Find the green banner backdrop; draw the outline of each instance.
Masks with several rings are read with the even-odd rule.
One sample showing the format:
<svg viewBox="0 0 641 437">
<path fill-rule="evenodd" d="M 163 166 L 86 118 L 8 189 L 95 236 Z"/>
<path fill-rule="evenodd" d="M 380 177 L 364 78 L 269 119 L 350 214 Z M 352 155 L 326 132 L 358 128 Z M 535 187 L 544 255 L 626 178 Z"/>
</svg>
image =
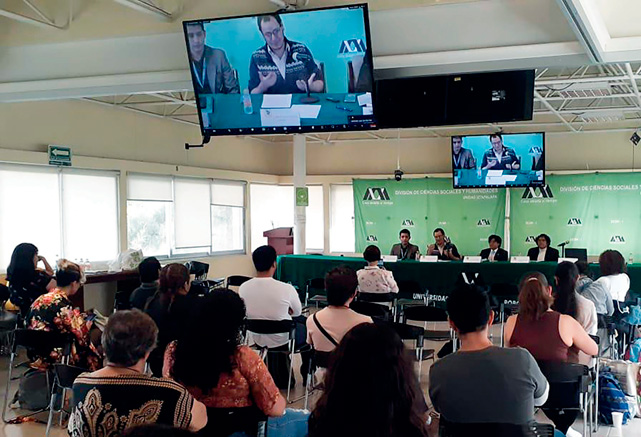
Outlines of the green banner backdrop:
<svg viewBox="0 0 641 437">
<path fill-rule="evenodd" d="M 503 235 L 505 218 L 505 191 L 497 189 L 476 189 L 452 190 L 452 180 L 448 178 L 424 178 L 422 179 L 405 179 L 399 182 L 392 180 L 353 180 L 355 219 L 356 251 L 361 252 L 370 244 L 377 245 L 383 254 L 389 253 L 392 245 L 399 242 L 399 231 L 404 228 L 410 229 L 412 237 L 411 242 L 419 246 L 421 253 L 425 253 L 428 244 L 433 243 L 432 231 L 440 226 L 456 245 L 462 255 L 478 255 L 480 251 L 487 246 L 487 237 L 492 234 Z"/>
<path fill-rule="evenodd" d="M 510 196 L 511 255 L 526 255 L 528 248 L 535 246 L 534 238 L 540 233 L 546 233 L 552 238 L 552 247 L 566 240 L 570 242 L 567 247 L 588 248 L 588 255 L 597 255 L 607 248 L 618 250 L 627 260 L 631 257 L 636 260 L 641 260 L 641 175 L 637 173 L 599 173 L 595 174 L 565 175 L 554 175 L 546 176 L 547 186 L 539 188 L 512 189 Z"/>
</svg>

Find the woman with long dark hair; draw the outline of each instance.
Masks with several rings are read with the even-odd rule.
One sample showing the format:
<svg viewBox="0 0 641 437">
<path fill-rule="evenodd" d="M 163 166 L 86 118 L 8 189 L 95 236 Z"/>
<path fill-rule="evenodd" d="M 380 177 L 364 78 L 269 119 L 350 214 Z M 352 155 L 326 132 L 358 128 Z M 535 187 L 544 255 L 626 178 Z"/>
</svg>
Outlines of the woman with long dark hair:
<svg viewBox="0 0 641 437">
<path fill-rule="evenodd" d="M 337 349 L 333 352 L 324 382 L 326 388 L 318 401 L 309 421 L 309 437 L 321 437 L 365 436 L 372 437 L 418 437 L 427 436 L 427 407 L 413 368 L 413 361 L 399 336 L 390 328 L 373 324 L 362 324 L 353 328 L 344 336 Z"/>
<path fill-rule="evenodd" d="M 152 353 L 148 361 L 154 376 L 162 376 L 163 355 L 166 347 L 170 342 L 178 338 L 182 329 L 189 321 L 189 314 L 192 308 L 196 303 L 194 297 L 189 295 L 190 285 L 190 277 L 188 268 L 182 264 L 172 263 L 164 266 L 160 271 L 158 291 L 149 301 L 144 310 L 154 321 L 159 328 L 158 341 L 158 346 Z"/>
<path fill-rule="evenodd" d="M 199 300 L 199 304 L 190 312 L 190 322 L 182 332 L 177 341 L 170 343 L 165 353 L 163 376 L 169 377 L 186 386 L 192 395 L 207 406 L 211 425 L 204 433 L 208 435 L 227 435 L 239 431 L 251 432 L 251 429 L 234 429 L 240 424 L 222 420 L 215 413 L 221 409 L 243 410 L 242 418 L 255 417 L 254 421 L 249 420 L 239 425 L 249 428 L 256 425 L 259 416 L 281 416 L 285 409 L 285 402 L 261 358 L 249 347 L 241 344 L 241 329 L 246 315 L 245 304 L 238 294 L 228 289 L 217 290 Z"/>
<path fill-rule="evenodd" d="M 554 295 L 555 299 L 551 309 L 563 314 L 569 315 L 582 325 L 585 331 L 591 335 L 595 335 L 597 331 L 597 315 L 595 305 L 591 301 L 580 295 L 576 291 L 576 283 L 579 276 L 579 272 L 577 267 L 574 263 L 568 262 L 562 262 L 558 266 L 555 272 L 555 281 L 556 289 Z"/>
<path fill-rule="evenodd" d="M 34 245 L 30 243 L 21 243 L 15 247 L 11 257 L 10 263 L 7 269 L 7 280 L 9 281 L 10 297 L 11 303 L 19 307 L 22 315 L 25 317 L 32 303 L 40 296 L 55 288 L 56 284 L 53 270 L 45 258 L 38 255 L 38 248 Z M 38 269 L 37 266 L 39 262 L 43 262 L 44 270 Z"/>
</svg>

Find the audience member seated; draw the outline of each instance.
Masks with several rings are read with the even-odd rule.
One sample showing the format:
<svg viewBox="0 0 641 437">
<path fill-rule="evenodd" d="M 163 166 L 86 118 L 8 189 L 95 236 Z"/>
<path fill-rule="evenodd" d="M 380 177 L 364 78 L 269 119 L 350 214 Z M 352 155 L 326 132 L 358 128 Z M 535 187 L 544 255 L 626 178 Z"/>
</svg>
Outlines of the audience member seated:
<svg viewBox="0 0 641 437">
<path fill-rule="evenodd" d="M 525 349 L 494 347 L 488 336 L 494 317 L 487 294 L 475 285 L 460 284 L 447 299 L 447 308 L 450 326 L 456 331 L 462 347 L 456 352 L 436 362 L 430 370 L 429 394 L 435 408 L 446 421 L 454 423 L 481 423 L 526 424 L 533 420 L 535 407 L 540 406 L 547 400 L 549 385 L 532 355 Z"/>
<path fill-rule="evenodd" d="M 188 437 L 196 435 L 187 429 L 179 428 L 163 425 L 154 424 L 152 425 L 144 425 L 127 428 L 121 435 L 121 437 Z"/>
<path fill-rule="evenodd" d="M 282 416 L 286 404 L 261 358 L 258 354 L 246 345 L 241 345 L 241 330 L 246 316 L 245 305 L 237 293 L 227 289 L 215 291 L 203 298 L 191 313 L 190 322 L 177 341 L 170 343 L 165 353 L 163 376 L 171 378 L 186 386 L 191 394 L 207 406 L 210 425 L 202 432 L 209 436 L 215 435 L 226 436 L 238 431 L 255 432 L 260 416 Z M 231 415 L 228 423 L 221 421 L 219 413 L 223 409 L 233 409 L 244 423 L 233 422 Z"/>
<path fill-rule="evenodd" d="M 599 257 L 599 263 L 602 276 L 598 278 L 596 282 L 603 285 L 615 301 L 622 303 L 626 301 L 626 296 L 630 287 L 630 279 L 626 273 L 627 272 L 625 260 L 621 253 L 615 250 L 605 250 Z"/>
<path fill-rule="evenodd" d="M 184 387 L 170 379 L 153 377 L 146 374 L 146 362 L 157 341 L 158 329 L 152 319 L 147 315 L 135 309 L 116 312 L 109 318 L 102 337 L 102 344 L 107 360 L 104 368 L 92 373 L 83 373 L 74 381 L 71 407 L 72 411 L 68 426 L 69 435 L 76 437 L 92 437 L 115 436 L 134 426 L 157 423 L 197 431 L 207 424 L 206 408 L 202 403 L 194 399 Z"/>
<path fill-rule="evenodd" d="M 258 275 L 239 286 L 239 295 L 245 302 L 248 319 L 273 320 L 296 320 L 296 349 L 303 347 L 306 343 L 307 334 L 306 329 L 306 318 L 301 315 L 302 307 L 298 294 L 292 285 L 273 279 L 276 268 L 277 253 L 273 247 L 267 245 L 257 248 L 252 255 L 252 259 Z M 278 351 L 288 351 L 288 334 L 256 334 L 252 336 L 252 340 L 256 345 Z M 289 375 L 288 368 L 288 360 L 280 359 L 282 355 L 275 355 L 269 359 L 269 370 L 274 377 L 277 385 L 281 388 L 287 388 Z M 308 352 L 302 354 L 301 374 L 304 382 L 306 381 L 310 356 Z"/>
<path fill-rule="evenodd" d="M 47 293 L 37 298 L 31 306 L 26 325 L 28 329 L 65 333 L 68 333 L 73 340 L 70 359 L 70 364 L 91 370 L 96 370 L 102 366 L 102 360 L 101 355 L 96 346 L 100 344 L 100 330 L 94 326 L 92 320 L 88 315 L 73 307 L 69 297 L 75 294 L 85 282 L 85 275 L 80 266 L 65 259 L 58 260 L 56 276 L 57 286 Z M 34 367 L 47 368 L 51 363 L 60 362 L 62 358 L 60 350 L 54 349 L 48 357 L 34 357 Z"/>
<path fill-rule="evenodd" d="M 317 312 L 311 317 L 307 319 L 307 342 L 316 350 L 324 352 L 332 351 L 340 342 L 344 335 L 355 326 L 364 323 L 373 323 L 371 317 L 360 314 L 350 309 L 349 305 L 357 295 L 358 279 L 355 271 L 347 267 L 336 267 L 325 275 L 325 288 L 327 295 L 327 307 Z"/>
<path fill-rule="evenodd" d="M 192 308 L 198 304 L 198 297 L 189 295 L 190 285 L 190 277 L 188 269 L 183 264 L 173 263 L 163 267 L 160 272 L 158 292 L 146 304 L 145 312 L 150 315 L 158 327 L 159 331 L 157 348 L 153 351 L 149 361 L 152 372 L 156 376 L 162 376 L 163 354 L 168 344 L 179 337 L 181 331 L 186 324 L 190 323 L 189 314 Z"/>
<path fill-rule="evenodd" d="M 413 359 L 397 334 L 388 327 L 365 322 L 355 327 L 346 334 L 332 355 L 325 379 L 326 386 L 309 419 L 309 437 L 339 437 L 366 436 L 389 437 L 424 437 L 428 435 L 426 422 L 428 409 L 413 368 Z"/>
<path fill-rule="evenodd" d="M 40 296 L 55 288 L 56 284 L 53 270 L 45 258 L 38 255 L 38 250 L 35 245 L 28 243 L 20 243 L 14 250 L 12 254 L 10 263 L 7 269 L 7 274 L 6 278 L 9 282 L 10 298 L 11 303 L 19 308 L 23 317 L 26 317 L 32 303 Z M 36 267 L 40 261 L 44 266 L 44 271 Z"/>
<path fill-rule="evenodd" d="M 608 289 L 606 289 L 602 282 L 596 282 L 591 278 L 591 274 L 588 263 L 584 261 L 579 261 L 576 263 L 579 273 L 579 277 L 576 283 L 576 291 L 581 295 L 594 303 L 596 311 L 599 316 L 611 316 L 614 311 L 613 300 Z"/>
<path fill-rule="evenodd" d="M 512 347 L 519 346 L 528 350 L 537 361 L 568 362 L 578 362 L 578 353 L 582 352 L 588 355 L 593 356 L 598 354 L 598 346 L 578 322 L 570 316 L 562 314 L 551 309 L 553 302 L 552 291 L 544 275 L 538 272 L 526 275 L 521 281 L 519 288 L 519 313 L 508 318 L 505 329 L 505 344 Z M 577 411 L 567 411 L 563 412 L 544 410 L 546 414 L 560 431 L 566 434 L 578 415 Z M 570 433 L 576 432 L 572 429 Z"/>
<path fill-rule="evenodd" d="M 139 264 L 138 268 L 141 284 L 141 286 L 135 289 L 130 296 L 130 301 L 131 307 L 143 311 L 147 302 L 156 292 L 158 288 L 158 282 L 161 266 L 158 260 L 154 257 L 147 257 Z"/>
<path fill-rule="evenodd" d="M 365 293 L 379 293 L 383 294 L 398 293 L 399 289 L 391 271 L 388 271 L 378 266 L 378 264 L 381 259 L 381 254 L 380 250 L 377 246 L 371 245 L 365 249 L 363 255 L 364 259 L 368 262 L 367 266 L 357 272 L 359 291 Z"/>
</svg>

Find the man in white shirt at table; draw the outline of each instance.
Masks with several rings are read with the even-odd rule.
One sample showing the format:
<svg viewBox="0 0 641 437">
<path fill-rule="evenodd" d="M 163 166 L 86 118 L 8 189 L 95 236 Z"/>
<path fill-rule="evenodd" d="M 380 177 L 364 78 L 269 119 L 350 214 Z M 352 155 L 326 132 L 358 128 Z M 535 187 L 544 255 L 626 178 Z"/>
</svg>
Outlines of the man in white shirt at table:
<svg viewBox="0 0 641 437">
<path fill-rule="evenodd" d="M 276 263 L 277 255 L 274 248 L 268 245 L 257 248 L 252 254 L 253 263 L 257 271 L 257 276 L 242 284 L 239 289 L 239 295 L 245 301 L 247 318 L 263 320 L 293 320 L 297 321 L 296 332 L 296 349 L 306 344 L 307 333 L 305 324 L 307 319 L 301 315 L 302 307 L 298 294 L 292 285 L 273 279 L 277 267 Z M 288 334 L 252 334 L 252 341 L 258 345 L 273 350 L 287 350 Z M 282 374 L 283 368 L 282 363 L 277 371 L 270 370 L 280 388 L 287 387 L 287 378 L 283 381 L 276 374 Z M 305 382 L 308 369 L 309 354 L 302 353 L 301 374 Z M 278 361 L 269 359 L 270 368 Z"/>
</svg>

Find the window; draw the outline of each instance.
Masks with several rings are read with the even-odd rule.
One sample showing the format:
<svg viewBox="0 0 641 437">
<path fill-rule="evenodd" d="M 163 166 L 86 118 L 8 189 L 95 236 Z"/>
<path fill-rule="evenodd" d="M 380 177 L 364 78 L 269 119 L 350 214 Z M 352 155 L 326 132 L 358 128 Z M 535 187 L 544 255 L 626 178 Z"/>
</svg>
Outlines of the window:
<svg viewBox="0 0 641 437">
<path fill-rule="evenodd" d="M 295 203 L 293 186 L 286 186 L 259 184 L 252 184 L 250 188 L 251 206 L 251 241 L 252 251 L 258 247 L 267 244 L 267 238 L 263 236 L 263 232 L 274 228 L 294 226 L 294 217 Z M 306 210 L 306 242 L 307 250 L 324 251 L 324 224 L 323 191 L 322 186 L 309 186 L 309 205 Z"/>
<path fill-rule="evenodd" d="M 88 171 L 37 166 L 0 164 L 0 252 L 0 269 L 5 270 L 16 245 L 23 242 L 30 242 L 37 246 L 41 255 L 45 256 L 52 265 L 59 258 L 64 257 L 72 260 L 87 259 L 91 261 L 107 261 L 117 257 L 119 249 L 118 226 L 118 176 L 116 172 Z"/>
<path fill-rule="evenodd" d="M 128 178 L 127 222 L 128 226 L 128 247 L 134 249 L 141 249 L 146 256 L 169 257 L 180 255 L 207 254 L 226 252 L 244 252 L 244 198 L 245 182 L 215 181 L 208 179 L 132 174 Z"/>
<path fill-rule="evenodd" d="M 353 189 L 352 185 L 330 185 L 330 252 L 342 252 L 353 253 L 355 250 L 355 237 L 354 208 Z"/>
</svg>

